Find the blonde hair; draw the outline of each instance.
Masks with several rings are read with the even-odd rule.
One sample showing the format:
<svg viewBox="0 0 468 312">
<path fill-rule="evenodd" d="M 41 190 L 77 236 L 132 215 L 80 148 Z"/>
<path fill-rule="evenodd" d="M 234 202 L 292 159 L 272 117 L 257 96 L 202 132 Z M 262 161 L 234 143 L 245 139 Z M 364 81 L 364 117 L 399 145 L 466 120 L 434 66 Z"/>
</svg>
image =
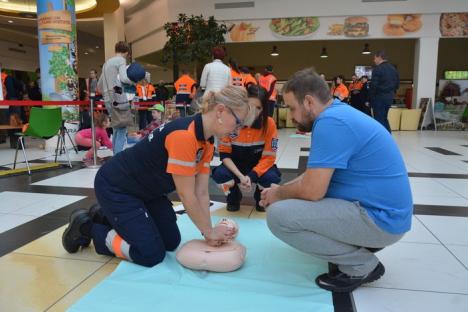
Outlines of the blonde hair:
<svg viewBox="0 0 468 312">
<path fill-rule="evenodd" d="M 202 113 L 206 113 L 212 110 L 218 104 L 223 104 L 230 108 L 234 110 L 241 109 L 249 109 L 248 101 L 248 97 L 245 88 L 238 86 L 228 86 L 217 92 L 211 91 L 204 95 L 201 110 Z"/>
<path fill-rule="evenodd" d="M 247 115 L 243 121 L 243 125 L 247 126 L 251 126 L 255 120 L 255 110 L 251 109 L 248 100 L 248 93 L 244 87 L 236 86 L 228 86 L 217 92 L 211 91 L 203 96 L 203 100 L 200 111 L 203 113 L 206 113 L 214 109 L 217 104 L 223 104 L 233 110 L 239 110 L 246 109 L 248 110 Z"/>
</svg>

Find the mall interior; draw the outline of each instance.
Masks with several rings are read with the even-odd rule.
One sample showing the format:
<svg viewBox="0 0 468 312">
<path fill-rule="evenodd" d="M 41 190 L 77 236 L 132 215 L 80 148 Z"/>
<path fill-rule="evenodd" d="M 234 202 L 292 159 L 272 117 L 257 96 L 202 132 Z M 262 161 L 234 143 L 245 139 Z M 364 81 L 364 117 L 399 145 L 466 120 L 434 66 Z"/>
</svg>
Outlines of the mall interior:
<svg viewBox="0 0 468 312">
<path fill-rule="evenodd" d="M 241 0 L 0 0 L 0 68 L 2 75 L 0 98 L 0 311 L 331 311 L 341 312 L 468 311 L 468 2 L 464 0 Z M 385 232 L 366 212 L 395 217 L 397 208 L 369 208 L 362 196 L 394 203 L 409 200 L 407 226 L 392 243 L 370 244 L 331 238 L 305 223 L 318 224 L 334 233 L 361 233 L 363 241 L 375 241 L 346 215 L 351 212 L 336 213 L 334 222 L 317 211 L 312 219 L 308 214 L 334 194 L 332 187 L 347 190 L 347 184 L 358 187 L 339 198 L 356 204 L 366 225 Z M 345 256 L 358 262 L 358 251 L 378 262 L 364 275 L 352 275 L 342 253 L 325 246 L 313 251 L 288 237 L 315 235 L 350 248 Z M 245 101 L 232 104 L 225 98 L 202 110 L 198 102 L 210 103 L 206 95 L 215 68 L 228 72 L 225 86 L 234 85 L 244 93 Z M 315 96 L 289 96 L 297 71 L 313 67 L 313 74 L 331 100 L 323 109 Z M 373 129 L 354 135 L 316 131 L 334 106 L 351 114 L 341 120 L 345 125 L 361 121 Z M 403 178 L 382 192 L 375 186 L 390 174 L 362 185 L 355 182 L 368 178 L 377 167 L 390 168 L 395 154 L 401 155 Z M 377 117 L 376 84 L 389 86 L 378 73 L 383 64 L 398 76 L 383 121 Z M 164 239 L 168 214 L 182 241 L 171 249 L 164 240 L 162 259 L 150 265 L 138 261 Z M 335 137 L 342 155 L 352 154 L 345 165 L 312 162 Z M 374 143 L 373 131 L 387 138 L 378 159 L 362 163 Z M 315 199 L 285 184 L 305 186 L 307 176 L 310 189 L 324 184 L 323 194 Z M 269 162 L 269 170 L 236 169 L 235 149 L 240 150 L 239 169 L 256 156 L 255 165 Z M 297 201 L 312 203 L 305 215 L 295 215 Z M 273 216 L 283 202 L 289 210 L 277 221 Z M 227 129 L 231 123 L 234 128 L 224 137 L 208 127 Z M 128 196 L 140 208 L 132 212 L 125 204 Z M 225 240 L 210 239 L 221 230 L 230 233 Z M 354 181 L 339 180 L 348 170 L 356 174 Z M 116 93 L 130 106 L 125 117 Z M 253 113 L 257 113 L 258 128 L 246 122 Z M 352 163 L 360 161 L 363 167 L 359 177 Z M 365 139 L 358 149 L 349 137 Z M 220 183 L 220 168 L 231 174 Z M 262 183 L 271 172 L 278 180 Z M 101 238 L 96 226 L 109 228 Z M 303 129 L 302 117 L 310 121 L 310 128 Z M 163 197 L 166 211 L 154 200 Z M 181 191 L 189 180 L 192 192 Z M 203 134 L 215 134 L 214 149 L 211 140 Z M 136 157 L 147 145 L 150 153 Z M 104 199 L 98 188 L 113 195 Z M 252 110 L 252 98 L 262 106 Z M 112 182 L 101 183 L 106 172 Z M 209 195 L 209 208 L 201 208 Z M 338 283 L 355 283 L 349 289 Z M 113 70 L 110 59 L 120 62 Z M 125 126 L 114 126 L 127 117 Z M 116 206 L 127 211 L 117 215 Z M 385 274 L 375 271 L 385 265 Z M 200 225 L 208 222 L 208 232 Z"/>
</svg>

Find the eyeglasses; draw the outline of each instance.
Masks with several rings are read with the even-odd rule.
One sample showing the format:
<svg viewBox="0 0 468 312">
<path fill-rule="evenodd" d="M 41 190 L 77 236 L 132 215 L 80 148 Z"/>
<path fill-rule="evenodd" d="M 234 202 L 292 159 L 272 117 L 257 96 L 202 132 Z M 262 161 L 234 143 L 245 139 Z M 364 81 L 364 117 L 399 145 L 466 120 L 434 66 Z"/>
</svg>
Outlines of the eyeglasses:
<svg viewBox="0 0 468 312">
<path fill-rule="evenodd" d="M 242 127 L 243 125 L 243 123 L 230 107 L 226 106 L 234 117 L 235 119 L 236 125 L 236 129 L 238 129 Z"/>
</svg>

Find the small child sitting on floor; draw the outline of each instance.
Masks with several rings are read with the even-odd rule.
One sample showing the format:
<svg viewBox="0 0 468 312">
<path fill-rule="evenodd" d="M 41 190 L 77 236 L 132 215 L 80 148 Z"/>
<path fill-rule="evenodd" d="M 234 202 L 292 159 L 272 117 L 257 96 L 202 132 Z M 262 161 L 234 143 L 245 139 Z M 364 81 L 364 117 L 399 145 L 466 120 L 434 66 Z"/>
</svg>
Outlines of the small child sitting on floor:
<svg viewBox="0 0 468 312">
<path fill-rule="evenodd" d="M 105 146 L 110 149 L 112 149 L 112 143 L 107 134 L 106 129 L 109 127 L 110 123 L 109 117 L 106 114 L 102 113 L 95 119 L 96 143 L 96 149 L 100 148 L 101 146 Z M 89 149 L 85 155 L 82 161 L 88 161 L 93 158 L 92 137 L 91 127 L 86 129 L 83 129 L 76 133 L 75 137 L 75 141 L 79 149 Z"/>
</svg>

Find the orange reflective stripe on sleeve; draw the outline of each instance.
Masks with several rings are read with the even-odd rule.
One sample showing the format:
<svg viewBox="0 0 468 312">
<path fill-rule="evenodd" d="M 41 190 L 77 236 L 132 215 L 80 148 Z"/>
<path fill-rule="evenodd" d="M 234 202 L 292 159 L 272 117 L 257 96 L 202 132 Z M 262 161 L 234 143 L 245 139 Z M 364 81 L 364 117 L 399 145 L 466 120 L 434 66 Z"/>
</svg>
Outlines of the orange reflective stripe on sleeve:
<svg viewBox="0 0 468 312">
<path fill-rule="evenodd" d="M 167 173 L 182 175 L 187 176 L 192 176 L 196 174 L 196 161 L 198 149 L 198 144 L 195 136 L 193 123 L 187 130 L 176 130 L 167 135 L 165 141 L 165 145 L 168 155 L 168 161 L 166 169 Z"/>
<path fill-rule="evenodd" d="M 112 248 L 114 252 L 115 255 L 120 258 L 125 259 L 125 257 L 122 252 L 121 250 L 122 238 L 117 233 L 114 238 L 112 242 Z"/>
</svg>

